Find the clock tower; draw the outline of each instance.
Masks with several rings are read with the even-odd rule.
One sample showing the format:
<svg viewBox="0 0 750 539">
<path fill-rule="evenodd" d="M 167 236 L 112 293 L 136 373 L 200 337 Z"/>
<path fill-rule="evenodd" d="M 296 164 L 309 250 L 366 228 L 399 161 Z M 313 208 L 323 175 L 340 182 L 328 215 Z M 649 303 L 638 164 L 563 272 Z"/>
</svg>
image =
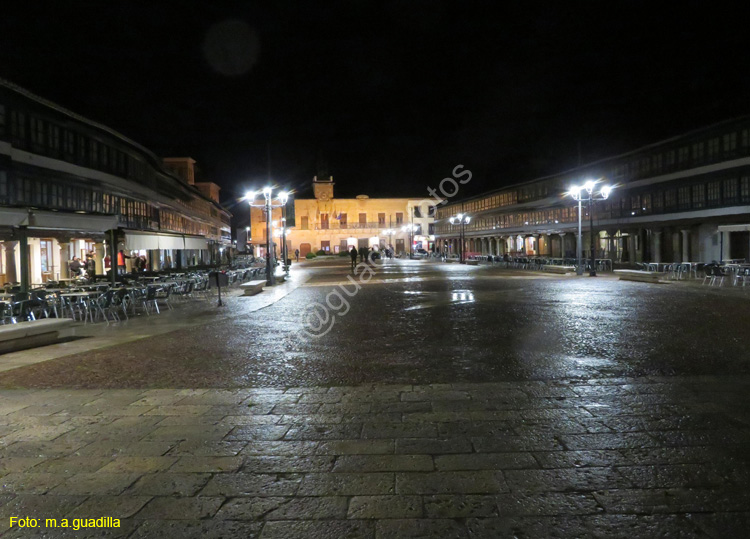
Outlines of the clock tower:
<svg viewBox="0 0 750 539">
<path fill-rule="evenodd" d="M 314 195 L 317 200 L 327 201 L 333 199 L 333 188 L 334 184 L 332 175 L 327 178 L 315 176 L 313 182 Z"/>
</svg>

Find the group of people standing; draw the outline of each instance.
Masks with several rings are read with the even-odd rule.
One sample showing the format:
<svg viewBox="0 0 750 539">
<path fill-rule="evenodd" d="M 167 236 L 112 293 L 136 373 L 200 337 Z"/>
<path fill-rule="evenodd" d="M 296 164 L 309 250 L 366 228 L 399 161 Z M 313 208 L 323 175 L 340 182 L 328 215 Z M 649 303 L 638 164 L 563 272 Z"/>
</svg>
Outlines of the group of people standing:
<svg viewBox="0 0 750 539">
<path fill-rule="evenodd" d="M 87 277 L 92 278 L 96 273 L 96 266 L 94 254 L 90 252 L 85 254 L 85 260 L 81 260 L 79 257 L 75 256 L 69 261 L 69 272 L 72 277 L 79 277 L 83 278 Z"/>
<path fill-rule="evenodd" d="M 85 253 L 85 260 L 81 260 L 79 257 L 75 256 L 68 262 L 69 272 L 71 277 L 93 279 L 96 274 L 96 266 L 95 257 L 93 252 Z M 126 255 L 122 250 L 118 252 L 118 273 L 123 273 L 125 270 L 125 259 L 132 259 L 133 272 L 141 272 L 148 271 L 148 261 L 145 255 L 135 256 Z M 104 271 L 107 272 L 111 270 L 111 259 L 108 254 L 103 260 Z"/>
<path fill-rule="evenodd" d="M 353 272 L 357 264 L 357 258 L 359 257 L 361 263 L 369 258 L 371 250 L 367 247 L 361 247 L 358 249 L 354 246 L 352 246 L 349 252 L 351 260 L 351 267 Z M 393 250 L 392 245 L 388 247 L 383 247 L 379 252 L 375 247 L 371 252 L 376 253 L 390 259 L 393 258 Z"/>
</svg>

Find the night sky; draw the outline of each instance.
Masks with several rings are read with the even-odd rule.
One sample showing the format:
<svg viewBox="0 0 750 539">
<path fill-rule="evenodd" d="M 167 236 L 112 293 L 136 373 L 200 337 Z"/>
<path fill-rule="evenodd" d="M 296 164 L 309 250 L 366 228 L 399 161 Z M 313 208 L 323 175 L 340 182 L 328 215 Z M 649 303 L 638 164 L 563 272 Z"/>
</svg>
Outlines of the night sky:
<svg viewBox="0 0 750 539">
<path fill-rule="evenodd" d="M 570 168 L 576 164 L 623 152 L 692 129 L 749 112 L 750 80 L 745 22 L 731 3 L 687 2 L 542 2 L 338 1 L 334 2 L 92 1 L 64 1 L 4 3 L 0 27 L 0 76 L 128 136 L 162 156 L 191 156 L 197 159 L 205 180 L 218 182 L 229 205 L 249 187 L 265 184 L 269 156 L 273 180 L 308 196 L 310 178 L 322 169 L 335 176 L 337 196 L 423 196 L 459 163 L 474 172 L 463 192 L 467 195 Z"/>
</svg>

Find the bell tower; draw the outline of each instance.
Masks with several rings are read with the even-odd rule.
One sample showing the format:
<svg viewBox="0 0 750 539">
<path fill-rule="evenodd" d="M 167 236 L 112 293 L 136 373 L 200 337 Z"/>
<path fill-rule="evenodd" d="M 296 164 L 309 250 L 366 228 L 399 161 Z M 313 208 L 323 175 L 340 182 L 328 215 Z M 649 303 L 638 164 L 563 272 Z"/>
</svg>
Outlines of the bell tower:
<svg viewBox="0 0 750 539">
<path fill-rule="evenodd" d="M 317 200 L 329 200 L 333 199 L 333 188 L 334 184 L 332 175 L 327 178 L 315 176 L 313 182 L 313 187 L 314 195 Z"/>
</svg>

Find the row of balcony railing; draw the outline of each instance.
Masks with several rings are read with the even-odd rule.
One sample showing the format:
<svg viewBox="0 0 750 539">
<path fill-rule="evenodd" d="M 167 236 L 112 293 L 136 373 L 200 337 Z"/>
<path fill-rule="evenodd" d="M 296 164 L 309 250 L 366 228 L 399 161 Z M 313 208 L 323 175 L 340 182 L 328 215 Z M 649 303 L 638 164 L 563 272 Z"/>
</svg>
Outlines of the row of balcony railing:
<svg viewBox="0 0 750 539">
<path fill-rule="evenodd" d="M 312 224 L 314 230 L 345 229 L 387 229 L 391 228 L 396 230 L 405 225 L 401 221 L 390 226 L 384 222 L 364 222 L 342 223 L 338 221 L 330 221 L 327 223 L 324 222 Z"/>
</svg>

